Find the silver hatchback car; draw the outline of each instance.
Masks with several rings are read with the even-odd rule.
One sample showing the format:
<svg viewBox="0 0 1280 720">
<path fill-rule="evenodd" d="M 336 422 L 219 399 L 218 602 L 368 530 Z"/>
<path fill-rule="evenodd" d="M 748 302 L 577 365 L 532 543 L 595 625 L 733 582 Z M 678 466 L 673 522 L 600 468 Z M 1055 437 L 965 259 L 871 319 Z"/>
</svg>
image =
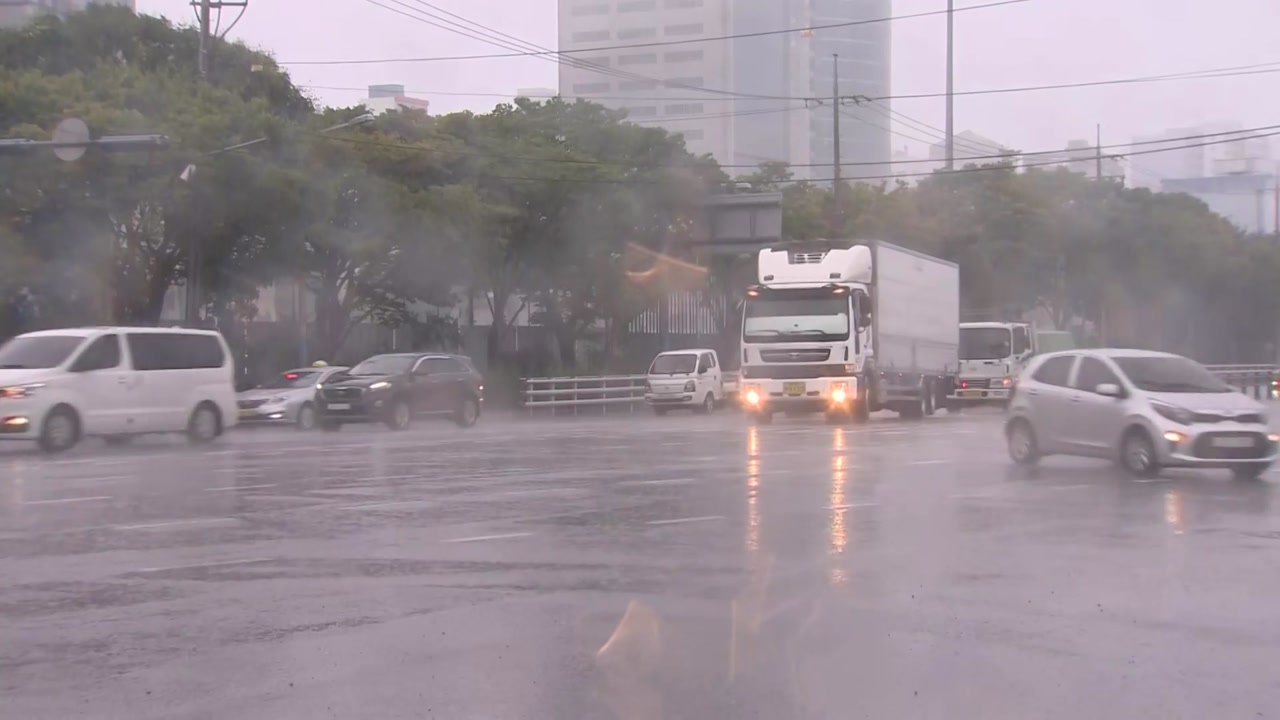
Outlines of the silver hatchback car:
<svg viewBox="0 0 1280 720">
<path fill-rule="evenodd" d="M 1171 354 L 1139 350 L 1103 349 L 1052 353 L 1035 358 L 1017 381 L 1004 427 L 1010 456 L 1018 464 L 1031 465 L 1044 455 L 1060 454 L 1115 459 L 1134 475 L 1155 476 L 1162 467 L 1201 467 L 1230 469 L 1238 479 L 1257 479 L 1276 460 L 1280 436 L 1270 431 L 1262 404 L 1235 390 L 1193 360 Z"/>
</svg>

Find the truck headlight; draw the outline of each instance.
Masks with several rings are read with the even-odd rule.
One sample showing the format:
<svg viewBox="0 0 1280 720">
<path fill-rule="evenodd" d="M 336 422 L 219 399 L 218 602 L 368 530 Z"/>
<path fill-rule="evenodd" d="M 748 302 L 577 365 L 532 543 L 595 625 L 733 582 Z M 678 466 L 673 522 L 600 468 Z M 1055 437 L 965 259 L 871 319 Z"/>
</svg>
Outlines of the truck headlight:
<svg viewBox="0 0 1280 720">
<path fill-rule="evenodd" d="M 691 380 L 687 381 L 684 387 L 684 392 L 688 392 L 691 393 L 696 391 L 696 385 L 695 381 Z"/>
<path fill-rule="evenodd" d="M 743 397 L 748 404 L 754 406 L 759 404 L 761 400 L 761 396 L 758 389 L 754 386 L 746 386 L 743 391 Z"/>
<path fill-rule="evenodd" d="M 836 404 L 843 404 L 846 400 L 848 396 L 847 385 L 846 383 L 833 383 L 831 387 L 830 396 L 831 401 Z"/>
<path fill-rule="evenodd" d="M 36 393 L 41 388 L 45 387 L 45 383 L 30 383 L 25 385 L 12 386 L 0 388 L 0 398 L 9 399 L 20 399 L 30 397 Z"/>
</svg>

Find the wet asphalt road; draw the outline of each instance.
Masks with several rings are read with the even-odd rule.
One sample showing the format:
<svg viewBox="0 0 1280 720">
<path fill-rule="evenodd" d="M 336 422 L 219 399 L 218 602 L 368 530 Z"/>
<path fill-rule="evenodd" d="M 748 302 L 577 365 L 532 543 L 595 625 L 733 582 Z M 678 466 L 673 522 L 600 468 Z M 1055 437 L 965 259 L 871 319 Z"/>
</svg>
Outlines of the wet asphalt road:
<svg viewBox="0 0 1280 720">
<path fill-rule="evenodd" d="M 1280 507 L 1275 473 L 1261 483 L 1237 483 L 1218 473 L 1170 472 L 1156 482 L 1136 482 L 1097 462 L 1052 459 L 1032 475 L 1010 468 L 993 413 L 910 422 L 877 418 L 870 426 L 839 428 L 793 419 L 753 430 L 737 415 L 606 420 L 486 418 L 473 430 L 426 424 L 402 434 L 358 428 L 331 435 L 274 430 L 235 433 L 207 450 L 159 440 L 120 450 L 91 445 L 58 459 L 0 447 L 0 686 L 6 718 L 624 718 L 1239 718 L 1272 717 L 1279 707 Z"/>
</svg>

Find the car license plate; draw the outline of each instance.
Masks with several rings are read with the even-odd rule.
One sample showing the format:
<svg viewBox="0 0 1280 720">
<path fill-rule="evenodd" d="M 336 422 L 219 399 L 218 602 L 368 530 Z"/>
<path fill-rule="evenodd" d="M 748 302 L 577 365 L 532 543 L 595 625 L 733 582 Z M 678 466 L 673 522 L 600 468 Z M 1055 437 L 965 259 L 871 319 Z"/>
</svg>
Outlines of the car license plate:
<svg viewBox="0 0 1280 720">
<path fill-rule="evenodd" d="M 239 416 L 242 418 L 250 418 L 256 416 L 256 411 L 249 409 L 241 409 L 239 412 Z"/>
<path fill-rule="evenodd" d="M 784 394 L 791 396 L 799 396 L 804 394 L 806 390 L 805 384 L 801 382 L 788 382 L 783 385 Z"/>
<path fill-rule="evenodd" d="M 347 403 L 331 403 L 327 406 L 329 410 L 347 410 L 351 409 L 351 405 Z"/>
<path fill-rule="evenodd" d="M 1216 447 L 1229 448 L 1237 448 L 1254 447 L 1254 442 L 1253 438 L 1245 437 L 1218 437 L 1212 439 L 1212 445 Z"/>
</svg>

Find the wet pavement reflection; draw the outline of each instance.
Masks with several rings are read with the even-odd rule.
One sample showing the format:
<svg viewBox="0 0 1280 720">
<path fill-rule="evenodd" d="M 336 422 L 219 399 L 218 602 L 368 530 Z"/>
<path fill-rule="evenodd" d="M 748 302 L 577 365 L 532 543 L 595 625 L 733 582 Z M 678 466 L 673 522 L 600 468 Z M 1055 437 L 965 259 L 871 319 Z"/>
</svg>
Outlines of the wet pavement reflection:
<svg viewBox="0 0 1280 720">
<path fill-rule="evenodd" d="M 206 449 L 158 439 L 122 449 L 88 446 L 57 459 L 0 446 L 0 688 L 12 717 L 126 716 L 132 718 L 262 717 L 727 718 L 941 717 L 1253 717 L 1271 712 L 1280 693 L 1268 669 L 1280 658 L 1280 626 L 1273 622 L 1280 520 L 1272 504 L 1279 475 L 1244 484 L 1220 474 L 1177 471 L 1140 483 L 1101 463 L 1052 458 L 1031 472 L 1011 467 L 1005 457 L 997 415 L 976 414 L 914 423 L 879 417 L 869 426 L 832 426 L 798 418 L 756 428 L 735 415 L 540 422 L 495 418 L 470 431 L 435 425 L 399 434 L 359 428 L 336 435 L 267 431 L 237 433 Z"/>
</svg>

